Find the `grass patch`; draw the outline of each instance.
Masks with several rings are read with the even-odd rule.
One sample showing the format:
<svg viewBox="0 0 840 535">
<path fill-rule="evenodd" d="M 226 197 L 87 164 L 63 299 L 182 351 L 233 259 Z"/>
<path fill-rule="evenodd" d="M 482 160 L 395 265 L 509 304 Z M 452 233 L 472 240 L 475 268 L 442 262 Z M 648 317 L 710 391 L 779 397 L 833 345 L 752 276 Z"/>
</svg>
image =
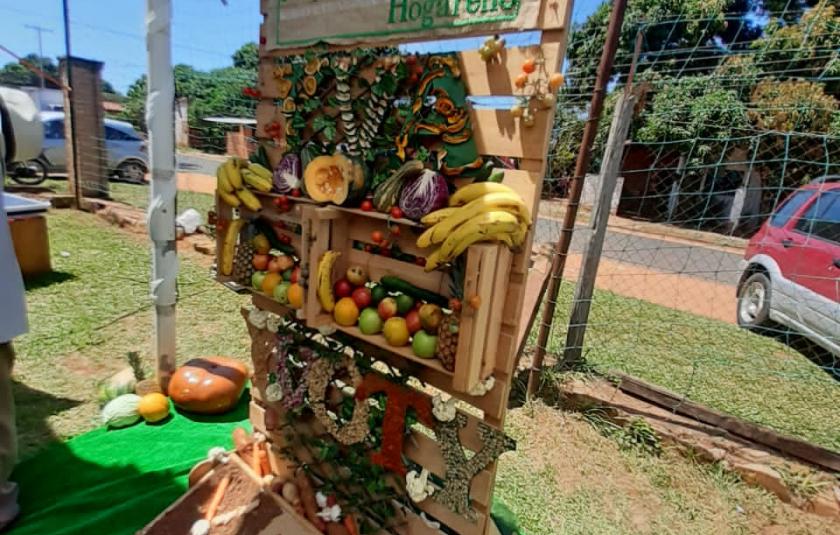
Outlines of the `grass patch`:
<svg viewBox="0 0 840 535">
<path fill-rule="evenodd" d="M 94 216 L 69 210 L 51 212 L 48 218 L 54 274 L 28 283 L 27 298 L 30 332 L 15 341 L 18 356 L 16 371 L 18 397 L 26 400 L 26 410 L 18 411 L 22 452 L 26 455 L 48 440 L 75 435 L 97 425 L 98 409 L 93 401 L 95 382 L 126 365 L 125 355 L 130 351 L 139 351 L 147 367 L 153 370 L 152 349 L 153 318 L 149 290 L 150 264 L 149 246 L 141 237 L 129 236 L 107 225 Z M 178 353 L 180 362 L 197 355 L 224 354 L 246 359 L 248 339 L 238 308 L 244 299 L 216 284 L 205 269 L 182 257 L 179 274 Z"/>
<path fill-rule="evenodd" d="M 605 291 L 595 291 L 583 354 L 588 365 L 600 372 L 620 371 L 661 386 L 714 409 L 763 425 L 836 451 L 840 451 L 840 428 L 836 424 L 836 409 L 840 404 L 840 384 L 821 368 L 800 353 L 773 339 L 748 332 L 735 326 Z M 561 355 L 565 342 L 565 329 L 573 293 L 573 284 L 563 283 L 548 352 Z M 534 330 L 529 341 L 534 342 L 536 335 Z"/>
</svg>

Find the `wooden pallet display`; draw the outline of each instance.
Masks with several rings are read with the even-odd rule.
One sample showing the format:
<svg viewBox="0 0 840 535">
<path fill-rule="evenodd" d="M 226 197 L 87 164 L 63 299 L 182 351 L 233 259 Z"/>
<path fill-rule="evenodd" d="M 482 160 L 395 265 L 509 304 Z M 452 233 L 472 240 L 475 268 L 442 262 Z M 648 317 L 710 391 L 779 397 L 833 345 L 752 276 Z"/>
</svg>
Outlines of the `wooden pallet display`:
<svg viewBox="0 0 840 535">
<path fill-rule="evenodd" d="M 458 361 L 454 372 L 381 343 L 377 338 L 362 335 L 355 327 L 342 327 L 339 332 L 367 354 L 418 378 L 429 386 L 452 395 L 480 412 L 467 411 L 468 426 L 461 434 L 466 448 L 475 451 L 481 447 L 476 430 L 479 421 L 497 429 L 502 429 L 516 360 L 517 334 L 522 313 L 533 232 L 533 227 L 528 233 L 523 251 L 513 254 L 501 245 L 472 245 L 467 256 L 467 283 L 473 293 L 482 297 L 483 305 L 470 317 L 463 318 L 458 352 L 471 355 Z M 301 224 L 299 243 L 304 263 L 313 274 L 321 253 L 339 247 L 344 253 L 338 271 L 348 263 L 361 264 L 376 276 L 393 272 L 418 285 L 446 294 L 447 275 L 435 272 L 427 273 L 417 267 L 355 249 L 352 242 L 364 240 L 374 223 L 387 215 L 295 201 L 292 214 Z M 535 125 L 527 129 L 509 110 L 469 109 L 474 138 L 481 155 L 517 159 L 519 168 L 505 171 L 503 182 L 516 190 L 536 218 L 554 109 L 537 112 Z M 498 59 L 486 64 L 475 49 L 457 54 L 462 77 L 471 97 L 516 95 L 514 80 L 526 58 L 539 58 L 548 73 L 558 72 L 563 55 L 572 2 L 566 0 L 540 0 L 540 17 L 532 29 L 542 31 L 539 45 L 523 48 L 505 48 Z M 306 52 L 312 48 L 272 50 L 260 45 L 259 89 L 262 97 L 257 107 L 257 137 L 264 143 L 272 167 L 278 163 L 286 146 L 284 138 L 273 138 L 267 126 L 276 121 L 285 127 L 285 117 L 279 107 L 274 69 L 278 58 Z M 470 497 L 479 518 L 472 523 L 430 498 L 419 504 L 421 509 L 455 532 L 463 534 L 496 533 L 489 516 L 495 477 L 495 463 L 491 463 L 470 485 Z M 403 454 L 440 477 L 445 468 L 438 443 L 427 435 L 415 430 Z M 266 425 L 266 411 L 282 414 L 282 408 L 265 400 L 265 383 L 255 376 L 251 419 L 256 429 L 262 429 L 277 446 L 285 443 L 281 434 Z M 312 283 L 307 288 L 304 309 L 298 313 L 310 327 L 318 327 L 334 323 L 321 311 Z M 397 37 L 376 42 L 320 46 L 317 51 L 347 50 L 357 46 L 396 45 L 407 41 Z M 496 380 L 491 390 L 480 397 L 468 393 L 474 385 L 490 375 Z M 254 294 L 255 306 L 277 312 L 287 312 L 265 295 Z M 277 0 L 261 0 L 261 12 L 268 18 Z M 423 533 L 425 524 L 418 522 L 398 532 Z M 460 32 L 458 37 L 488 33 L 469 29 Z M 264 195 L 265 212 L 270 213 L 270 196 Z M 266 17 L 260 32 L 265 37 L 269 21 Z M 255 362 L 255 369 L 266 370 L 268 364 Z M 320 433 L 317 427 L 306 432 Z M 413 226 L 401 221 L 408 230 Z"/>
</svg>

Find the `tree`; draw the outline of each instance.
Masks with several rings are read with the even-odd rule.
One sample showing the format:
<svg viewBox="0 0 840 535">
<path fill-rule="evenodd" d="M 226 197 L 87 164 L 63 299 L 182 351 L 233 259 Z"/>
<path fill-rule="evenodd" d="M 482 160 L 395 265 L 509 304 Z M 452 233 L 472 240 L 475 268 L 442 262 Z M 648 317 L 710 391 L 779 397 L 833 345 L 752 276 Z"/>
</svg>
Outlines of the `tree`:
<svg viewBox="0 0 840 535">
<path fill-rule="evenodd" d="M 0 71 L 0 84 L 12 86 L 40 86 L 40 77 L 35 73 L 25 67 L 20 63 L 15 62 L 13 63 L 7 63 Z M 42 71 L 56 79 L 59 78 L 58 68 L 52 58 L 46 57 L 40 57 L 36 54 L 29 54 L 22 59 L 29 64 L 42 70 Z M 45 79 L 45 87 L 52 88 L 59 88 L 51 80 Z"/>
<path fill-rule="evenodd" d="M 259 62 L 259 54 L 257 44 L 253 42 L 250 42 L 245 44 L 234 53 L 232 57 L 234 67 L 251 70 L 256 70 Z"/>
</svg>

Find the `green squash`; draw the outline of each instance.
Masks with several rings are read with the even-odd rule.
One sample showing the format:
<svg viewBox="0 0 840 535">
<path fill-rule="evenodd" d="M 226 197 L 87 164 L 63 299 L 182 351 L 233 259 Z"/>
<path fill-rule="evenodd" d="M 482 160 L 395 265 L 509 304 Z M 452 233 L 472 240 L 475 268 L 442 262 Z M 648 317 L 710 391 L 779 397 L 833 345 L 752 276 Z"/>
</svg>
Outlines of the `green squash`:
<svg viewBox="0 0 840 535">
<path fill-rule="evenodd" d="M 141 397 L 134 394 L 125 394 L 115 398 L 106 404 L 101 413 L 103 424 L 110 428 L 118 428 L 130 426 L 141 419 L 138 408 Z"/>
</svg>

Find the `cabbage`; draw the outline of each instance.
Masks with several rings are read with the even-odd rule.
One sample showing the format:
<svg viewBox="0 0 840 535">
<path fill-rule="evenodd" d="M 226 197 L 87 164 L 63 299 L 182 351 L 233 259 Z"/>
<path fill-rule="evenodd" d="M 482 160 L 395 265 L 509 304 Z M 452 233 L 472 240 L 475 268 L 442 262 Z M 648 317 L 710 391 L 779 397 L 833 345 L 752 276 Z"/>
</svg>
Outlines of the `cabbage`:
<svg viewBox="0 0 840 535">
<path fill-rule="evenodd" d="M 300 187 L 301 167 L 301 160 L 297 154 L 289 153 L 284 156 L 273 172 L 273 185 L 274 189 L 277 193 L 286 194 L 290 193 L 293 189 Z"/>
<path fill-rule="evenodd" d="M 424 216 L 447 205 L 449 196 L 448 184 L 443 176 L 433 171 L 426 169 L 418 176 L 408 180 L 404 186 L 400 196 L 399 205 L 405 217 L 415 220 L 419 220 Z"/>
</svg>

